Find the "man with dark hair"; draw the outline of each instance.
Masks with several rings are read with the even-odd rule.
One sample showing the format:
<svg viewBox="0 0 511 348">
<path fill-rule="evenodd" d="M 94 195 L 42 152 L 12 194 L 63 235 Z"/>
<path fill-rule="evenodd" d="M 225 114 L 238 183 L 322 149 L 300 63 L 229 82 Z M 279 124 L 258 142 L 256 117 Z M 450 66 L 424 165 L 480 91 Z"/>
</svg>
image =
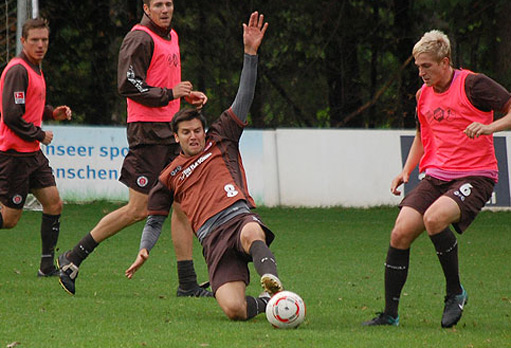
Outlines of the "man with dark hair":
<svg viewBox="0 0 511 348">
<path fill-rule="evenodd" d="M 108 214 L 70 250 L 59 257 L 58 262 L 61 269 L 60 284 L 70 294 L 75 294 L 75 282 L 81 263 L 101 242 L 134 223 L 146 218 L 148 194 L 162 169 L 180 153 L 179 145 L 173 139 L 170 122 L 173 116 L 180 108 L 180 99 L 184 97 L 190 104 L 200 107 L 208 100 L 203 93 L 192 90 L 192 84 L 188 81 L 181 81 L 181 65 L 178 35 L 171 27 L 174 5 L 173 0 L 144 0 L 144 18 L 125 37 L 120 50 L 118 66 L 118 86 L 120 94 L 127 98 L 128 116 L 127 134 L 129 146 L 129 151 L 124 161 L 120 181 L 129 187 L 129 200 L 128 204 Z M 178 266 L 179 287 L 176 295 L 185 296 L 209 297 L 213 294 L 198 285 L 192 259 L 193 234 L 186 218 L 177 204 L 173 206 L 172 234 Z"/>
<path fill-rule="evenodd" d="M 368 326 L 391 325 L 397 326 L 399 322 L 398 308 L 401 292 L 407 279 L 411 244 L 426 230 L 434 246 L 446 280 L 446 292 L 441 327 L 448 328 L 458 324 L 469 296 L 460 282 L 458 262 L 458 245 L 456 237 L 448 226 L 453 225 L 456 232 L 461 234 L 468 228 L 492 194 L 494 185 L 498 178 L 498 170 L 492 133 L 511 128 L 511 95 L 507 90 L 487 76 L 452 67 L 450 40 L 445 34 L 435 29 L 424 34 L 414 47 L 412 53 L 424 84 L 416 94 L 418 123 L 416 135 L 403 169 L 392 182 L 390 189 L 393 194 L 399 195 L 398 186 L 407 182 L 412 171 L 418 164 L 420 172 L 425 172 L 425 178 L 401 201 L 399 214 L 392 230 L 385 265 L 385 310 L 376 317 L 362 324 Z M 494 111 L 506 114 L 501 118 L 494 121 Z"/>
<path fill-rule="evenodd" d="M 47 145 L 53 140 L 53 132 L 41 130 L 42 119 L 65 120 L 71 119 L 72 113 L 68 106 L 61 106 L 54 108 L 46 104 L 46 85 L 41 65 L 49 45 L 49 27 L 46 20 L 38 18 L 26 21 L 22 28 L 22 52 L 8 63 L 1 76 L 0 85 L 0 204 L 0 228 L 14 228 L 21 217 L 27 195 L 30 191 L 41 203 L 43 210 L 41 229 L 42 252 L 38 276 L 44 277 L 57 275 L 58 271 L 54 265 L 54 254 L 60 228 L 60 217 L 63 205 L 56 187 L 56 183 L 48 160 L 40 150 L 40 143 Z"/>
<path fill-rule="evenodd" d="M 208 268 L 209 277 L 216 300 L 230 320 L 247 320 L 264 311 L 270 295 L 282 290 L 283 286 L 278 277 L 275 259 L 268 246 L 274 238 L 273 234 L 250 209 L 256 206 L 249 193 L 239 150 L 239 140 L 246 125 L 248 113 L 253 99 L 257 74 L 258 50 L 268 26 L 263 16 L 254 11 L 250 17 L 248 24 L 243 24 L 244 60 L 238 92 L 232 106 L 221 114 L 220 118 L 205 133 L 205 121 L 199 110 L 185 109 L 177 113 L 172 121 L 175 140 L 181 145 L 182 153 L 160 174 L 159 183 L 151 192 L 148 205 L 149 215 L 143 231 L 139 252 L 135 261 L 126 271 L 126 277 L 131 278 L 147 259 L 161 232 L 162 225 L 173 201 L 180 203 L 203 247 L 203 252 Z M 258 297 L 246 296 L 245 291 L 250 279 L 248 261 L 253 261 L 255 269 L 261 276 L 261 283 L 267 294 Z"/>
</svg>

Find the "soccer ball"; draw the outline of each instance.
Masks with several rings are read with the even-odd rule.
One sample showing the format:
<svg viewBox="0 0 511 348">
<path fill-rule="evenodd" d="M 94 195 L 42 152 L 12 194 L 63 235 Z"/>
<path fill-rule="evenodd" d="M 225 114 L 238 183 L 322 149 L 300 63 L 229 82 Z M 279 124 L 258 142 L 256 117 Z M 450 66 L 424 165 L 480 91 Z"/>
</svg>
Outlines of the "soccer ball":
<svg viewBox="0 0 511 348">
<path fill-rule="evenodd" d="M 269 301 L 266 307 L 266 316 L 268 321 L 276 328 L 286 329 L 291 328 L 296 328 L 304 321 L 306 313 L 306 307 L 302 298 L 298 295 L 290 291 L 281 291 L 274 295 Z"/>
</svg>

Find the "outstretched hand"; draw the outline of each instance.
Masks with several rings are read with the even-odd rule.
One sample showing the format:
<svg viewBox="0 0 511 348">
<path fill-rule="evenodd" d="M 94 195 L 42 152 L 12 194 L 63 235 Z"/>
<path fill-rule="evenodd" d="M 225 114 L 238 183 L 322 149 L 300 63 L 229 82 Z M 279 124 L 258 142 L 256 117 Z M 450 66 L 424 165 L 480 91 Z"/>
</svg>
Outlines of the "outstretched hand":
<svg viewBox="0 0 511 348">
<path fill-rule="evenodd" d="M 246 54 L 255 55 L 257 54 L 257 51 L 261 43 L 269 24 L 264 22 L 264 15 L 260 14 L 256 11 L 251 14 L 249 19 L 248 24 L 243 23 L 243 34 L 244 50 Z"/>
<path fill-rule="evenodd" d="M 125 276 L 130 279 L 132 278 L 135 273 L 145 262 L 149 257 L 149 255 L 148 250 L 144 248 L 140 250 L 135 261 L 133 263 L 125 272 Z"/>
</svg>

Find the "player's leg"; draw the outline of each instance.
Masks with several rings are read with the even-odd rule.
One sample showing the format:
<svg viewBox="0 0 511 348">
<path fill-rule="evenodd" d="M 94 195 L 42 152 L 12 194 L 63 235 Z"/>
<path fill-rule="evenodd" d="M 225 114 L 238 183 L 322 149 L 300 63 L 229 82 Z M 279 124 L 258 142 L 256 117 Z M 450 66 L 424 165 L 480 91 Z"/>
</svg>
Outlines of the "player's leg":
<svg viewBox="0 0 511 348">
<path fill-rule="evenodd" d="M 416 210 L 405 205 L 401 210 L 397 218 L 393 229 L 391 233 L 390 244 L 387 254 L 385 265 L 384 285 L 385 287 L 385 308 L 383 313 L 369 321 L 362 324 L 368 326 L 387 325 L 399 325 L 399 319 L 398 310 L 401 293 L 407 279 L 409 264 L 410 247 L 413 242 L 424 230 L 422 215 Z"/>
<path fill-rule="evenodd" d="M 245 298 L 245 292 L 246 286 L 244 282 L 240 281 L 226 283 L 219 287 L 215 294 L 218 303 L 223 311 L 229 319 L 234 320 L 244 320 L 248 319 L 247 310 L 247 302 Z"/>
<path fill-rule="evenodd" d="M 459 221 L 461 215 L 461 211 L 457 203 L 451 198 L 446 196 L 442 196 L 425 212 L 424 219 L 425 227 L 434 246 L 440 263 L 442 267 L 446 281 L 446 294 L 462 294 L 462 288 L 460 283 L 458 261 L 458 246 L 456 237 L 449 227 L 453 223 Z"/>
<path fill-rule="evenodd" d="M 441 196 L 426 212 L 424 218 L 425 225 L 431 240 L 434 246 L 446 280 L 446 293 L 444 310 L 441 322 L 441 327 L 451 327 L 457 323 L 461 318 L 464 307 L 468 299 L 468 295 L 460 283 L 458 253 L 458 244 L 455 236 L 448 226 L 452 223 L 459 221 L 462 214 L 458 205 L 452 198 L 445 196 Z"/>
<path fill-rule="evenodd" d="M 23 211 L 23 207 L 29 188 L 30 165 L 32 164 L 29 159 L 22 157 L 7 156 L 7 155 L 0 153 L 0 229 L 10 229 L 16 226 L 20 219 Z"/>
<path fill-rule="evenodd" d="M 130 188 L 129 193 L 129 200 L 128 204 L 104 216 L 94 228 L 91 232 L 84 236 L 75 246 L 71 251 L 63 253 L 58 259 L 58 263 L 61 270 L 60 279 L 60 283 L 67 292 L 71 294 L 75 294 L 75 280 L 78 274 L 78 269 L 81 264 L 93 251 L 102 241 L 114 235 L 122 229 L 146 218 L 147 214 L 147 195 L 134 190 Z"/>
<path fill-rule="evenodd" d="M 43 208 L 41 226 L 40 230 L 42 245 L 42 253 L 41 257 L 40 268 L 38 272 L 38 276 L 54 276 L 58 275 L 58 269 L 54 266 L 55 250 L 60 231 L 60 219 L 63 207 L 63 203 L 61 199 L 56 186 L 50 186 L 42 188 L 32 189 L 33 194 L 41 204 Z"/>
<path fill-rule="evenodd" d="M 261 277 L 261 284 L 264 290 L 270 295 L 272 295 L 284 289 L 278 276 L 275 258 L 268 246 L 266 242 L 266 235 L 260 223 L 255 221 L 245 224 L 243 227 L 240 234 L 240 240 L 243 251 L 252 257 L 255 269 Z"/>
<path fill-rule="evenodd" d="M 470 225 L 482 208 L 492 195 L 494 184 L 493 180 L 483 177 L 469 177 L 454 181 L 445 194 L 432 204 L 425 213 L 424 220 L 427 231 L 435 247 L 446 281 L 446 289 L 445 304 L 441 322 L 442 327 L 453 327 L 461 318 L 464 307 L 468 300 L 468 296 L 460 281 L 458 255 L 458 245 L 456 237 L 449 227 L 451 223 L 458 233 L 462 233 Z"/>
<path fill-rule="evenodd" d="M 5 229 L 10 229 L 16 226 L 20 219 L 22 215 L 23 210 L 21 209 L 17 209 L 11 208 L 3 204 L 0 204 L 1 208 L 0 213 L 0 228 Z"/>
<path fill-rule="evenodd" d="M 177 261 L 177 268 L 179 284 L 177 291 L 177 297 L 213 297 L 213 293 L 200 286 L 197 281 L 197 276 L 194 268 L 193 259 L 193 232 L 187 217 L 186 216 L 178 203 L 174 203 L 173 206 L 171 222 L 171 231 L 173 244 Z"/>
<path fill-rule="evenodd" d="M 236 281 L 230 282 L 221 285 L 215 293 L 216 299 L 221 308 L 230 320 L 248 320 L 261 313 L 265 313 L 266 306 L 269 300 L 269 296 L 262 296 L 258 297 L 248 296 L 245 295 L 246 286 L 243 281 Z"/>
</svg>

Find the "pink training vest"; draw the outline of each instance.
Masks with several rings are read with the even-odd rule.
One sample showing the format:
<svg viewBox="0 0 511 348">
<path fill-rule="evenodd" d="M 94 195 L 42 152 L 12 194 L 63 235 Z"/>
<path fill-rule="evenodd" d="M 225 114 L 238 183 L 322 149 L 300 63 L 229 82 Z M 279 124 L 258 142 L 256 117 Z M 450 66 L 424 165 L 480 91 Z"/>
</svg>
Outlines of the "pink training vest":
<svg viewBox="0 0 511 348">
<path fill-rule="evenodd" d="M 13 58 L 8 64 L 1 76 L 0 83 L 0 90 L 3 91 L 6 73 L 12 67 L 19 64 L 23 65 L 27 71 L 28 75 L 28 84 L 26 92 L 22 91 L 14 91 L 14 102 L 18 104 L 25 104 L 25 113 L 22 117 L 26 122 L 31 123 L 38 127 L 41 127 L 46 100 L 46 86 L 44 76 L 41 70 L 41 76 L 26 62 L 20 58 Z M 0 121 L 0 151 L 14 150 L 18 152 L 34 152 L 40 150 L 40 144 L 38 140 L 28 141 L 24 140 L 18 136 L 5 124 L 3 118 Z M 2 92 L 0 93 L 0 110 L 3 116 Z"/>
<path fill-rule="evenodd" d="M 171 40 L 169 41 L 162 38 L 146 27 L 137 24 L 131 30 L 142 30 L 150 35 L 154 43 L 154 50 L 146 78 L 146 83 L 150 86 L 171 89 L 181 82 L 181 70 L 180 53 L 177 33 L 171 29 Z M 136 102 L 128 98 L 127 103 L 128 117 L 127 122 L 170 122 L 173 116 L 180 108 L 180 98 L 170 101 L 168 105 L 160 107 L 149 107 Z"/>
<path fill-rule="evenodd" d="M 417 110 L 421 128 L 421 138 L 424 149 L 424 154 L 420 160 L 419 169 L 422 172 L 429 168 L 451 171 L 463 172 L 486 171 L 498 171 L 493 142 L 493 135 L 487 135 L 472 139 L 468 138 L 463 132 L 467 126 L 474 122 L 488 124 L 493 121 L 493 111 L 487 112 L 480 111 L 471 104 L 465 92 L 465 81 L 467 76 L 474 73 L 467 70 L 456 70 L 452 83 L 448 90 L 442 93 L 435 93 L 432 87 L 423 85 L 417 106 Z"/>
</svg>

